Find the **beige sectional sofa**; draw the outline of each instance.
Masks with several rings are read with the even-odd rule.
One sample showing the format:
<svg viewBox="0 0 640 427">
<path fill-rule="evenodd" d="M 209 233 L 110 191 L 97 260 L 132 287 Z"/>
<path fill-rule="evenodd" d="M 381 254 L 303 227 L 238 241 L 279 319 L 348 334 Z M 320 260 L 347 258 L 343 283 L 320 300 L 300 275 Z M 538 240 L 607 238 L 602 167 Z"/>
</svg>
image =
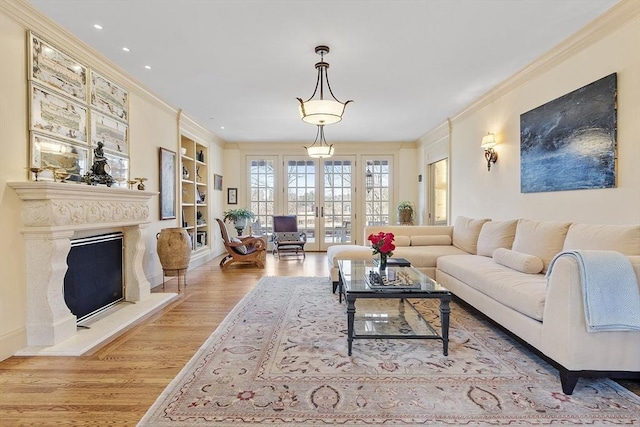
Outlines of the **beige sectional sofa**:
<svg viewBox="0 0 640 427">
<path fill-rule="evenodd" d="M 393 258 L 405 258 L 414 266 L 430 277 L 435 279 L 436 264 L 438 257 L 445 255 L 463 255 L 469 253 L 452 244 L 454 226 L 369 226 L 364 228 L 365 236 L 376 234 L 381 231 L 392 232 L 395 236 L 394 243 L 396 247 Z M 373 258 L 372 251 L 369 245 L 336 245 L 328 248 L 327 253 L 331 278 L 334 283 L 338 281 L 338 259 L 360 259 L 364 260 Z"/>
<path fill-rule="evenodd" d="M 631 294 L 640 301 L 640 226 L 593 225 L 562 222 L 544 222 L 525 219 L 506 221 L 477 220 L 459 217 L 453 227 L 409 226 L 365 227 L 365 235 L 388 230 L 396 235 L 396 249 L 393 256 L 406 258 L 415 266 L 444 285 L 455 295 L 471 305 L 533 347 L 556 364 L 559 370 L 563 393 L 571 394 L 580 376 L 622 374 L 640 377 L 640 330 L 621 330 L 601 332 L 588 332 L 583 299 L 581 273 L 577 260 L 564 252 L 578 250 L 614 251 L 625 255 L 631 263 L 638 292 Z M 354 246 L 332 247 L 328 252 L 332 278 L 337 283 L 337 259 L 365 259 L 373 257 L 369 246 Z M 605 291 L 615 296 L 617 283 L 612 283 L 610 289 Z"/>
</svg>

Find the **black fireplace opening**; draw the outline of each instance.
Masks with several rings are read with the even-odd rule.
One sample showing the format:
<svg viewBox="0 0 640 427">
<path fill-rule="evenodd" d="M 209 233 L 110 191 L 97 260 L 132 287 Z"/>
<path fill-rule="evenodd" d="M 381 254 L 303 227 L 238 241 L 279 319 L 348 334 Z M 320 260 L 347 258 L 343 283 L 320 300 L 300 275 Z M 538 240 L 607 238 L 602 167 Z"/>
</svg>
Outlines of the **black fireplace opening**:
<svg viewBox="0 0 640 427">
<path fill-rule="evenodd" d="M 64 281 L 64 295 L 65 301 L 72 314 L 77 317 L 77 322 L 84 320 L 117 303 L 124 300 L 123 233 L 113 233 L 71 240 L 71 247 L 67 260 L 68 267 Z"/>
</svg>

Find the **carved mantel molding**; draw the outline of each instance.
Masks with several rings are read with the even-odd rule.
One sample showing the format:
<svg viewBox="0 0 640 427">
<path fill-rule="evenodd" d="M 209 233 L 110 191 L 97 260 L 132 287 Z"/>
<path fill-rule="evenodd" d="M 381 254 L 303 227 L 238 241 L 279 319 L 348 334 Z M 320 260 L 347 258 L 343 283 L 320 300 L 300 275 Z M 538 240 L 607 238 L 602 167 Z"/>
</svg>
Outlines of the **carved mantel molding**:
<svg viewBox="0 0 640 427">
<path fill-rule="evenodd" d="M 148 202 L 157 192 L 142 191 L 102 186 L 93 186 L 67 183 L 39 182 L 13 182 L 7 183 L 25 203 L 22 210 L 22 219 L 25 227 L 56 227 L 60 229 L 71 229 L 76 230 L 93 229 L 97 226 L 109 227 L 134 225 L 149 222 L 149 209 Z"/>
</svg>

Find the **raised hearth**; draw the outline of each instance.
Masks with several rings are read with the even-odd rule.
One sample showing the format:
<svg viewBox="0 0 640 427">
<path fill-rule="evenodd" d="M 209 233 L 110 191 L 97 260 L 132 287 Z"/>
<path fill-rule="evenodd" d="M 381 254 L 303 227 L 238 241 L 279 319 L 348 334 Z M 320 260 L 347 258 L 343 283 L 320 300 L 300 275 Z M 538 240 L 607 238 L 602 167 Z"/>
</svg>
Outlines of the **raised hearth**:
<svg viewBox="0 0 640 427">
<path fill-rule="evenodd" d="M 23 201 L 22 218 L 25 227 L 22 231 L 25 243 L 27 294 L 27 343 L 29 347 L 47 347 L 56 346 L 77 336 L 76 316 L 71 313 L 64 300 L 63 286 L 67 267 L 66 261 L 71 245 L 71 239 L 98 234 L 113 230 L 122 231 L 124 235 L 124 260 L 125 302 L 141 301 L 134 317 L 140 317 L 158 307 L 158 303 L 150 303 L 149 299 L 167 302 L 172 296 L 151 298 L 151 286 L 144 273 L 143 262 L 145 247 L 142 231 L 150 223 L 148 200 L 158 193 L 153 192 L 66 183 L 44 182 L 14 182 L 9 184 Z M 107 319 L 108 329 L 115 331 L 126 326 L 132 321 L 115 309 L 110 319 L 109 312 L 101 316 Z M 108 338 L 109 333 L 102 330 L 98 340 Z M 88 341 L 82 345 L 88 347 Z"/>
</svg>

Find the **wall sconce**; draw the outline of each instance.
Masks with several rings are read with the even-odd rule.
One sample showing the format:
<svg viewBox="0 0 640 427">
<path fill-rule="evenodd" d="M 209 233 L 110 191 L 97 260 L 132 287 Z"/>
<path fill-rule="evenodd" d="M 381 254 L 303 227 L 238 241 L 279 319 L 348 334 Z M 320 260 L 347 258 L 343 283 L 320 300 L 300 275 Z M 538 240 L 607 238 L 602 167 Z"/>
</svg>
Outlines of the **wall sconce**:
<svg viewBox="0 0 640 427">
<path fill-rule="evenodd" d="M 485 158 L 487 161 L 487 166 L 489 172 L 492 164 L 491 163 L 495 164 L 498 158 L 498 154 L 493 148 L 496 144 L 495 137 L 493 133 L 489 133 L 483 137 L 481 145 L 485 152 L 484 153 Z"/>
</svg>

